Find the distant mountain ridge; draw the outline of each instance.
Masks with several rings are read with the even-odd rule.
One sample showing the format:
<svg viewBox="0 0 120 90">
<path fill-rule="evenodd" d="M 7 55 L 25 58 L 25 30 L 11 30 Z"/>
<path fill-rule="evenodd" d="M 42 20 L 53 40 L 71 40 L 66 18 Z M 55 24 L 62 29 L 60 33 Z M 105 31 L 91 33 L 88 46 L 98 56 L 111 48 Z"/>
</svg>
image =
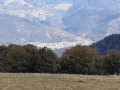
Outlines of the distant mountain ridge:
<svg viewBox="0 0 120 90">
<path fill-rule="evenodd" d="M 26 44 L 30 43 L 41 47 L 46 46 L 53 49 L 55 48 L 60 49 L 58 48 L 70 47 L 76 45 L 76 44 L 87 45 L 100 40 L 106 36 L 116 33 L 120 33 L 120 10 L 119 12 L 120 6 L 120 1 L 118 0 L 66 0 L 16 0 L 2 0 L 0 3 L 0 43 L 3 44 L 9 44 L 13 43 L 18 44 Z M 55 45 L 58 44 L 57 46 Z"/>
</svg>

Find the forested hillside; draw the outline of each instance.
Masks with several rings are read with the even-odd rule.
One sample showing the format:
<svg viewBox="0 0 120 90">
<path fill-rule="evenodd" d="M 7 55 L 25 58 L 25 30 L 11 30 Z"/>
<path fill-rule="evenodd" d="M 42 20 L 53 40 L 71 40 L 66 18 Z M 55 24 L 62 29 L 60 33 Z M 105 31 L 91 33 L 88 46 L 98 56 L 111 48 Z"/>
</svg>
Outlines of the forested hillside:
<svg viewBox="0 0 120 90">
<path fill-rule="evenodd" d="M 108 36 L 101 40 L 97 42 L 92 44 L 90 47 L 94 49 L 98 52 L 99 55 L 103 55 L 107 54 L 108 51 L 112 49 L 120 50 L 120 34 L 113 34 L 109 36 Z"/>
</svg>

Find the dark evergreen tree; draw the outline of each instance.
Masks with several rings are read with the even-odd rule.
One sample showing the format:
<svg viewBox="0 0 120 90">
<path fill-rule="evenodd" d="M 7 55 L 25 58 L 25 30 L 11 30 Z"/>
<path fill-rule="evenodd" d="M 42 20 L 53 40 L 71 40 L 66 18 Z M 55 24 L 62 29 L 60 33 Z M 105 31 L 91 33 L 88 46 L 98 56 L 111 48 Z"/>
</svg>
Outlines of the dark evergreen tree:
<svg viewBox="0 0 120 90">
<path fill-rule="evenodd" d="M 30 44 L 26 45 L 23 46 L 23 47 L 25 50 L 27 54 L 26 55 L 26 60 L 28 64 L 27 65 L 27 69 L 28 67 L 27 71 L 30 72 L 36 72 L 34 70 L 35 64 L 36 66 L 36 61 L 38 58 L 38 50 L 39 52 L 38 48 Z"/>
<path fill-rule="evenodd" d="M 110 50 L 106 56 L 104 58 L 104 62 L 105 74 L 111 74 L 111 75 L 115 74 L 119 74 L 120 72 L 120 51 L 116 50 Z"/>
<path fill-rule="evenodd" d="M 2 45 L 1 47 L 0 45 L 0 72 L 6 72 L 7 71 L 6 67 L 7 69 L 6 62 L 8 60 L 9 54 L 8 53 L 9 51 L 7 46 Z"/>
<path fill-rule="evenodd" d="M 34 70 L 36 71 L 34 72 L 47 73 L 52 73 L 57 72 L 57 70 L 59 67 L 59 60 L 55 53 L 51 50 L 45 47 L 44 48 L 40 48 L 38 52 L 37 59 L 35 65 L 36 63 Z"/>
<path fill-rule="evenodd" d="M 13 44 L 12 44 L 8 46 L 8 51 L 9 49 L 8 56 L 8 57 L 6 61 L 6 66 L 7 68 L 8 66 L 7 71 L 12 72 L 27 72 L 28 71 L 27 68 L 27 63 L 28 65 L 27 60 L 26 58 L 27 54 L 22 46 Z"/>
<path fill-rule="evenodd" d="M 95 64 L 94 68 L 95 68 L 93 72 L 93 74 L 101 75 L 105 74 L 104 67 L 104 58 L 103 57 L 105 56 L 99 56 L 99 58 L 95 60 Z"/>
</svg>

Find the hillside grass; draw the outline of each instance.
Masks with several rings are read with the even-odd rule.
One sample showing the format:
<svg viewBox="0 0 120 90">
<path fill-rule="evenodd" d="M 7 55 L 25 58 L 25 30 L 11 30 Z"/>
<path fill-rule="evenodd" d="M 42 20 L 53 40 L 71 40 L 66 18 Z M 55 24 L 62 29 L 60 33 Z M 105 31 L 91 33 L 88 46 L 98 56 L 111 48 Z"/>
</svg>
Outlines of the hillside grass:
<svg viewBox="0 0 120 90">
<path fill-rule="evenodd" d="M 91 75 L 93 76 L 85 75 L 75 75 L 59 74 L 37 74 L 19 73 L 15 74 L 9 73 L 0 73 L 0 90 L 120 90 L 120 76 L 97 76 Z"/>
</svg>

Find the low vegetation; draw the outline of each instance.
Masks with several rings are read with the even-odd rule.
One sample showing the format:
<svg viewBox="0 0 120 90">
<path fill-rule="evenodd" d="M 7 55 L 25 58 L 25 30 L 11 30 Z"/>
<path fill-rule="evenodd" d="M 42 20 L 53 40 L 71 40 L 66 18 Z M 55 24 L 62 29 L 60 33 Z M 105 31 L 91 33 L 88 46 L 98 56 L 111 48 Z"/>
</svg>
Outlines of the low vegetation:
<svg viewBox="0 0 120 90">
<path fill-rule="evenodd" d="M 23 74 L 19 73 L 15 74 L 0 73 L 0 90 L 119 90 L 120 88 L 120 77 L 118 76 L 97 76 L 81 75 L 74 75 L 58 74 L 30 74 L 25 73 Z"/>
</svg>

